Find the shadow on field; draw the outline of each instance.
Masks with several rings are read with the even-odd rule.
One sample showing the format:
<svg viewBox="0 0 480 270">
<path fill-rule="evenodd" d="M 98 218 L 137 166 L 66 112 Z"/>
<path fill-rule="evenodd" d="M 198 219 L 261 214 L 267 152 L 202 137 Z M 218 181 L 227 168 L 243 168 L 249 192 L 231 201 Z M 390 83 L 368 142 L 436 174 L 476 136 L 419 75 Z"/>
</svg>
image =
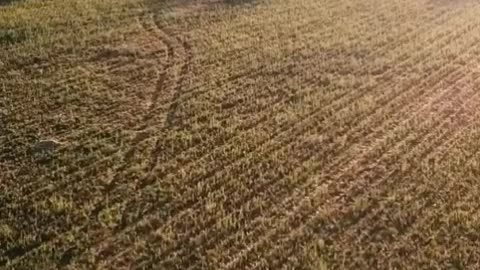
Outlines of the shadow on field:
<svg viewBox="0 0 480 270">
<path fill-rule="evenodd" d="M 0 0 L 0 7 L 3 6 L 4 6 L 15 3 L 15 2 L 19 2 L 22 0 Z"/>
<path fill-rule="evenodd" d="M 22 29 L 18 30 L 12 30 L 4 31 L 0 29 L 0 47 L 5 46 L 9 46 L 14 45 L 18 43 L 20 43 L 24 41 L 28 38 L 28 32 Z"/>
<path fill-rule="evenodd" d="M 152 0 L 145 0 L 146 6 L 151 10 L 157 10 L 161 7 L 165 8 L 174 6 L 183 9 L 189 9 L 189 7 L 197 7 L 201 6 L 205 8 L 216 6 L 217 7 L 221 6 L 230 7 L 243 6 L 245 7 L 254 6 L 260 3 L 261 0 L 174 0 L 167 2 L 158 1 Z M 9 0 L 14 1 L 16 0 Z"/>
<path fill-rule="evenodd" d="M 450 7 L 460 6 L 469 2 L 471 2 L 471 0 L 429 0 L 427 3 L 432 6 L 452 6 Z"/>
<path fill-rule="evenodd" d="M 252 5 L 256 4 L 258 0 L 223 0 L 223 4 L 224 3 L 231 6 L 237 6 L 248 5 Z"/>
</svg>

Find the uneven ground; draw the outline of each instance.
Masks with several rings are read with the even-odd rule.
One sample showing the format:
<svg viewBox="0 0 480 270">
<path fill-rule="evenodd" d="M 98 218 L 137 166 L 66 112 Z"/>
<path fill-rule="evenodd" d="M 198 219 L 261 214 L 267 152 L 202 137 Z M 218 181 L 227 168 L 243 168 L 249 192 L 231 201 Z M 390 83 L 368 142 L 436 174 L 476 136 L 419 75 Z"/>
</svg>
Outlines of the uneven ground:
<svg viewBox="0 0 480 270">
<path fill-rule="evenodd" d="M 255 1 L 191 0 L 35 0 L 17 1 L 1 1 L 0 12 L 0 269 L 478 269 L 480 265 L 480 89 L 480 3 L 472 0 L 363 0 L 259 0 Z M 63 144 L 48 152 L 38 153 L 36 143 L 54 138 Z"/>
</svg>

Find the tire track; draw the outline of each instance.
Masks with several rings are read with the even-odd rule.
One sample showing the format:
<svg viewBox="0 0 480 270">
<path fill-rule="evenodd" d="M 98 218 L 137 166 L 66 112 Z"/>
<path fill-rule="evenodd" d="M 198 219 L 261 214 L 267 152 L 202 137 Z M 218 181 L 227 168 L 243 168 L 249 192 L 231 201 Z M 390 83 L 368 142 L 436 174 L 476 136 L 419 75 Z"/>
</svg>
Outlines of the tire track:
<svg viewBox="0 0 480 270">
<path fill-rule="evenodd" d="M 23 254 L 17 254 L 13 255 L 16 257 L 11 257 L 11 259 L 20 258 L 24 255 L 29 253 L 30 252 L 42 247 L 43 246 L 42 242 L 39 243 L 30 245 L 30 248 L 26 248 L 22 253 Z M 66 83 L 73 83 L 83 77 L 83 74 L 79 74 L 72 77 L 66 78 L 66 79 L 58 83 L 59 86 Z M 57 189 L 51 189 L 51 187 L 46 187 L 44 188 L 37 189 L 32 193 L 28 195 L 46 195 L 40 192 L 45 191 L 49 190 L 53 192 Z M 116 156 L 119 152 L 117 151 L 111 155 L 103 158 L 100 162 L 108 160 Z M 126 63 L 119 63 L 119 64 L 111 68 L 117 68 Z M 161 83 L 162 79 L 160 76 L 159 81 L 159 86 L 157 87 L 161 88 Z M 157 94 L 152 97 L 154 101 L 157 97 L 158 99 L 158 94 Z M 168 53 L 172 54 L 172 50 L 170 48 Z M 100 165 L 97 163 L 93 165 L 91 167 Z M 30 200 L 31 200 L 31 196 L 26 196 Z M 2 262 L 0 265 L 3 265 L 7 262 Z M 98 135 L 100 133 L 104 131 L 102 131 L 101 132 L 97 132 Z M 101 75 L 95 75 L 98 77 Z M 41 183 L 41 180 L 37 181 Z M 48 238 L 47 240 L 44 242 L 48 242 Z M 9 253 L 8 249 L 6 252 Z M 73 179 L 75 179 L 74 176 Z M 3 208 L 2 211 L 4 210 Z"/>
<path fill-rule="evenodd" d="M 265 194 L 261 191 L 257 192 L 257 190 L 255 190 L 250 193 L 254 194 L 258 194 L 259 193 L 263 195 L 261 196 L 269 196 L 267 195 L 271 193 L 274 194 L 279 198 L 284 197 L 285 194 L 282 194 L 282 190 L 281 189 L 278 193 L 272 190 L 267 194 Z M 257 228 L 259 225 L 255 223 L 250 224 L 249 222 L 243 226 L 246 227 Z M 194 235 L 201 235 L 203 236 L 210 235 L 203 231 L 199 232 L 195 231 L 196 232 L 192 234 Z M 259 209 L 269 209 L 269 206 L 261 205 L 258 206 Z M 238 207 L 234 201 L 232 204 L 234 209 L 238 209 Z M 260 214 L 261 213 L 254 210 L 248 211 L 251 212 L 256 213 L 256 215 Z M 268 202 L 268 204 L 275 205 L 275 200 Z M 217 241 L 210 237 L 208 241 L 212 240 L 212 244 Z M 219 232 L 217 233 L 213 233 L 213 235 L 223 235 L 221 234 L 223 233 Z M 251 221 L 257 221 L 258 216 L 254 216 L 254 219 Z M 202 240 L 193 240 L 193 242 L 202 242 Z M 207 228 L 212 225 L 207 225 L 204 227 L 199 227 L 202 228 Z M 225 212 L 228 213 L 231 211 L 225 208 Z M 333 165 L 329 168 L 334 168 L 338 166 L 334 165 Z M 260 201 L 265 201 L 261 198 L 256 198 Z M 298 178 L 303 178 L 303 176 L 299 174 Z M 264 217 L 264 210 L 262 210 L 262 217 Z M 364 160 L 369 160 L 366 156 Z M 228 241 L 225 246 L 229 246 Z M 264 186 L 268 186 L 269 184 L 268 183 Z M 240 199 L 237 201 L 241 201 Z M 229 197 L 229 195 L 226 196 Z M 206 238 L 205 241 L 207 241 Z M 211 218 L 214 219 L 216 218 Z"/>
<path fill-rule="evenodd" d="M 428 28 L 429 30 L 428 25 L 422 25 L 422 29 L 427 30 Z M 441 20 L 440 22 L 432 23 L 432 25 L 437 25 L 443 22 L 441 22 Z M 441 18 L 434 18 L 439 20 L 444 17 L 443 16 L 444 14 L 442 13 L 440 17 Z M 303 25 L 311 26 L 313 24 L 311 23 L 307 23 Z M 406 38 L 402 40 L 404 41 L 402 42 L 406 42 L 409 40 Z M 315 28 L 313 26 L 309 29 L 314 30 Z M 373 51 L 371 55 L 373 55 L 376 53 L 374 52 Z M 398 47 L 398 43 L 397 43 L 394 45 Z M 401 57 L 405 57 L 407 55 L 405 54 Z M 258 76 L 260 74 L 255 74 L 255 76 Z M 413 31 L 413 29 L 410 29 L 410 31 Z M 392 45 L 390 42 L 388 45 Z M 422 31 L 418 29 L 416 29 L 419 31 Z M 262 70 L 262 68 L 259 69 Z M 244 75 L 240 76 L 243 77 L 243 76 Z M 449 12 L 444 12 L 447 13 Z M 457 12 L 459 12 L 458 10 Z M 192 98 L 194 98 L 193 96 Z"/>
<path fill-rule="evenodd" d="M 157 81 L 157 90 L 152 97 L 152 107 L 149 108 L 150 112 L 152 110 L 159 97 L 159 93 L 163 88 L 165 78 L 165 74 L 160 74 Z M 21 258 L 25 255 L 30 253 L 43 247 L 44 244 L 49 242 L 48 238 L 46 241 L 35 244 L 28 248 L 21 254 L 17 254 L 13 257 L 10 258 L 12 261 Z M 174 87 L 175 92 L 179 92 L 182 83 L 188 71 L 188 64 L 184 63 L 181 68 L 180 80 L 176 83 L 176 87 Z M 174 46 L 164 41 L 168 39 L 160 39 L 167 44 L 167 49 L 169 58 L 172 58 L 175 53 L 172 47 Z M 93 215 L 95 216 L 107 206 L 99 204 L 97 208 L 93 210 Z M 155 28 L 155 32 L 159 33 L 162 31 L 154 22 Z M 135 142 L 139 143 L 143 140 L 138 136 L 134 138 Z M 187 60 L 191 61 L 191 59 L 193 56 L 190 52 L 188 54 Z M 174 101 L 178 95 L 179 94 L 174 94 Z M 168 128 L 169 124 L 167 120 L 167 125 L 163 128 Z M 113 181 L 112 186 L 117 184 L 116 181 Z M 173 64 L 169 64 L 166 68 L 173 66 Z M 112 188 L 111 186 L 107 187 L 107 191 Z M 131 152 L 127 152 L 127 154 L 131 155 Z M 184 46 L 187 43 L 183 43 Z M 170 107 L 171 110 L 174 107 Z M 106 199 L 102 199 L 103 202 Z M 148 118 L 148 114 L 146 117 Z"/>
<path fill-rule="evenodd" d="M 52 87 L 49 92 L 55 93 L 65 87 L 65 85 L 75 84 L 80 80 L 85 80 L 87 75 L 88 77 L 94 76 L 96 80 L 103 80 L 101 76 L 107 75 L 108 72 L 113 72 L 113 70 L 107 69 L 101 74 L 89 72 L 89 69 L 81 68 L 86 71 L 82 73 L 76 72 L 73 76 L 60 80 L 55 83 L 57 87 Z M 112 65 L 107 65 L 111 68 L 116 68 L 123 67 L 129 64 L 119 60 L 122 55 L 117 55 L 113 54 L 108 56 L 108 60 L 113 61 Z M 25 196 L 30 198 L 31 195 L 39 194 L 46 187 L 41 187 L 33 193 L 30 193 Z M 117 108 L 111 108 L 114 109 L 109 112 L 104 112 L 104 117 L 108 117 L 108 115 L 112 115 L 116 114 Z M 37 181 L 28 183 L 27 186 L 33 186 L 42 182 L 41 179 Z M 89 136 L 95 137 L 104 131 L 100 131 L 95 134 Z M 111 89 L 115 89 L 114 85 L 109 85 L 108 88 Z M 90 61 L 99 61 L 95 58 Z M 89 167 L 95 166 L 97 164 L 93 164 Z M 68 141 L 67 137 L 64 138 Z M 98 84 L 101 85 L 102 83 Z"/>
<path fill-rule="evenodd" d="M 309 23 L 305 24 L 308 25 L 312 25 Z M 425 27 L 424 25 L 423 27 Z M 443 14 L 442 13 L 442 15 L 443 15 Z M 427 27 L 427 29 L 428 29 L 428 28 Z"/>
<path fill-rule="evenodd" d="M 337 109 L 337 110 L 341 108 L 332 108 L 332 111 L 336 109 Z M 354 97 L 357 98 L 359 98 L 359 96 Z M 350 99 L 353 100 L 354 100 L 354 98 Z M 404 67 L 402 66 L 400 65 L 400 67 Z M 388 87 L 387 85 L 386 87 Z M 266 119 L 265 117 L 264 119 Z"/>
</svg>

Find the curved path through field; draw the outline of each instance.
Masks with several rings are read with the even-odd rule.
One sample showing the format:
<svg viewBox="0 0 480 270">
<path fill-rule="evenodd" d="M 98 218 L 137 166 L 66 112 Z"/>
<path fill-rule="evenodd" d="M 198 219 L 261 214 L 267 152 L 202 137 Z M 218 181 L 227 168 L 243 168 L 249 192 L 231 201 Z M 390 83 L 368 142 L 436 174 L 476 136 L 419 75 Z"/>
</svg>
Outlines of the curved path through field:
<svg viewBox="0 0 480 270">
<path fill-rule="evenodd" d="M 52 133 L 72 143 L 62 151 L 54 167 L 37 167 L 27 172 L 19 166 L 5 182 L 6 195 L 0 198 L 0 216 L 9 222 L 0 229 L 0 268 L 19 269 L 37 266 L 71 269 L 324 269 L 408 269 L 439 268 L 476 269 L 478 262 L 478 170 L 480 129 L 479 54 L 480 31 L 479 4 L 474 1 L 353 1 L 315 0 L 247 1 L 240 3 L 216 0 L 186 1 L 146 1 L 133 8 L 118 11 L 125 25 L 120 35 L 103 34 L 75 64 L 66 64 L 39 104 L 78 90 L 78 97 L 68 96 L 72 113 L 87 118 L 83 123 Z M 11 233 L 6 239 L 7 228 L 32 234 Z M 8 164 L 7 155 L 0 153 L 0 162 Z M 17 96 L 12 105 L 26 101 Z M 12 142 L 8 149 L 22 150 Z M 47 104 L 32 109 L 46 111 Z M 31 217 L 21 221 L 11 215 Z M 4 136 L 15 140 L 13 131 Z M 86 112 L 81 106 L 96 109 Z M 101 45 L 104 38 L 110 46 Z"/>
</svg>

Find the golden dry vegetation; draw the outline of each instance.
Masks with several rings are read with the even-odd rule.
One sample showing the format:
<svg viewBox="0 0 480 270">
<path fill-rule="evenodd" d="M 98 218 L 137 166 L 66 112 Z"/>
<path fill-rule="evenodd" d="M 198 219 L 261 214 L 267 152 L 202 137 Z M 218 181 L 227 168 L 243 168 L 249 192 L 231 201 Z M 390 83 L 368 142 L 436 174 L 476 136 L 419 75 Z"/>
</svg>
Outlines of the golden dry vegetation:
<svg viewBox="0 0 480 270">
<path fill-rule="evenodd" d="M 473 0 L 344 0 L 48 0 L 0 1 L 0 269 L 401 269 L 478 269 L 480 265 L 480 119 L 480 3 Z"/>
</svg>

